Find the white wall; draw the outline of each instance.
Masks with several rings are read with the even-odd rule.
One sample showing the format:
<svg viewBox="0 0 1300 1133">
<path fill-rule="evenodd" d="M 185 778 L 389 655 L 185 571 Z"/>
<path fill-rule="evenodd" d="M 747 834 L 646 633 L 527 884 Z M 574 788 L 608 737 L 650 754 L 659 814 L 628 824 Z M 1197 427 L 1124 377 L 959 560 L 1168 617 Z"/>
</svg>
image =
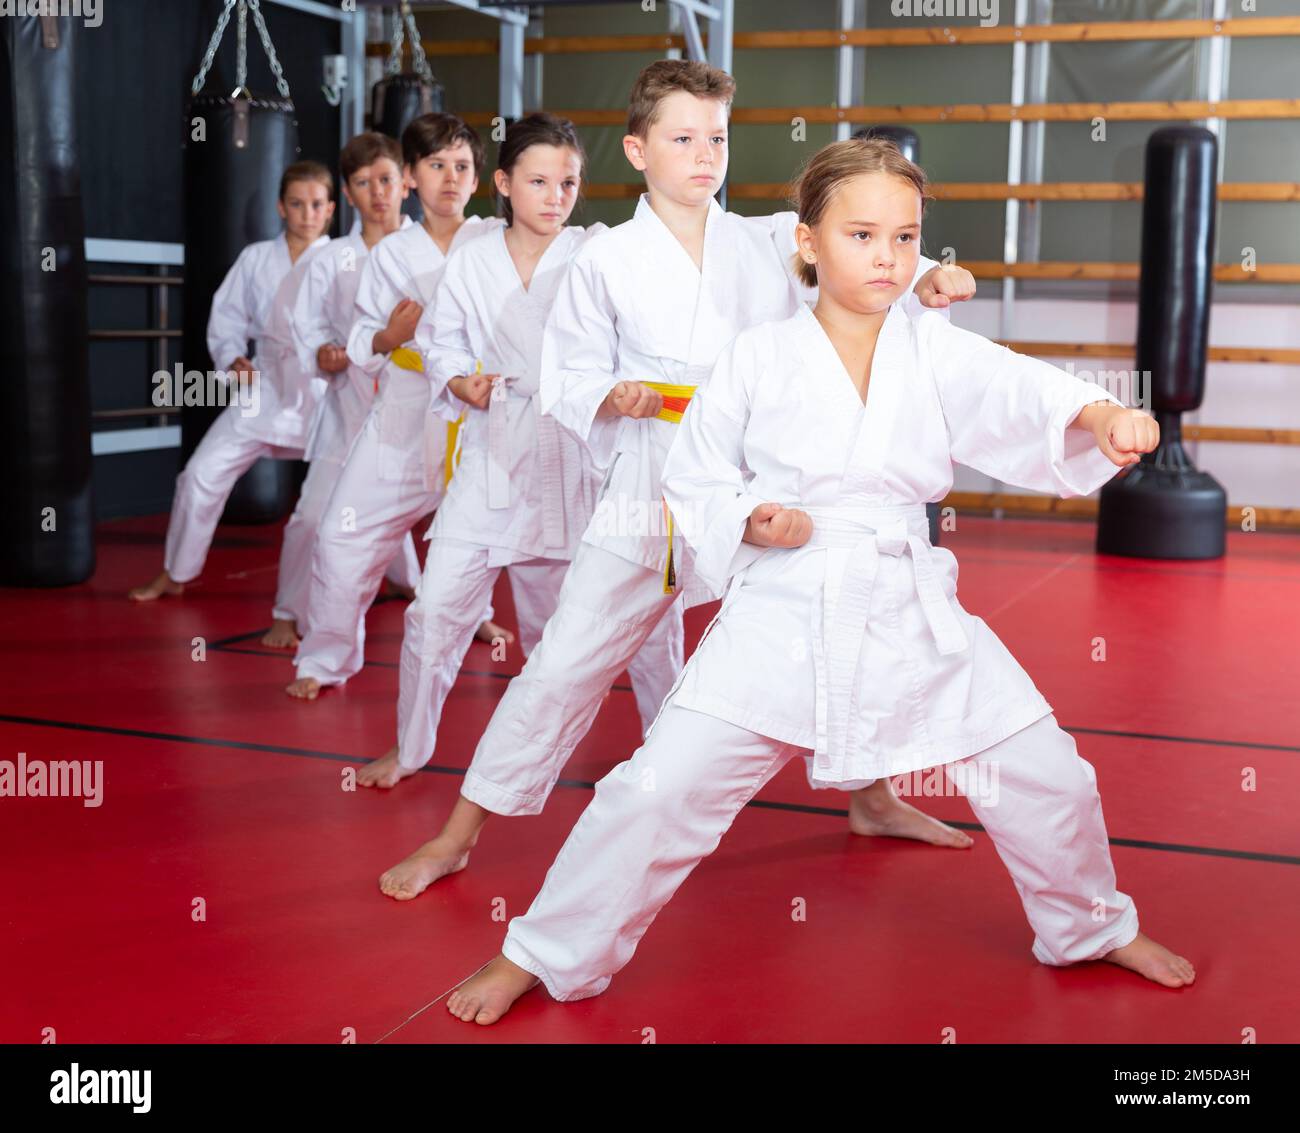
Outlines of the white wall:
<svg viewBox="0 0 1300 1133">
<path fill-rule="evenodd" d="M 1184 424 L 1300 429 L 1300 365 L 1209 362 L 1202 409 L 1184 415 Z M 1206 442 L 1186 442 L 1186 449 L 1198 468 L 1211 473 L 1226 489 L 1230 505 L 1300 508 L 1300 446 Z M 1137 303 L 1131 302 L 1017 298 L 1013 309 L 1012 340 L 1037 341 L 1134 343 L 1136 338 Z M 1300 348 L 1300 316 L 1295 305 L 1220 303 L 1211 309 L 1210 346 Z M 954 323 L 993 338 L 998 337 L 1000 300 L 979 298 L 953 308 Z M 1132 370 L 1136 361 L 1132 358 L 1047 358 L 1064 369 L 1072 361 L 1075 371 Z M 959 467 L 954 485 L 956 490 L 985 492 L 1005 489 L 987 476 Z M 981 280 L 979 286 L 988 291 L 998 286 L 995 281 Z"/>
</svg>

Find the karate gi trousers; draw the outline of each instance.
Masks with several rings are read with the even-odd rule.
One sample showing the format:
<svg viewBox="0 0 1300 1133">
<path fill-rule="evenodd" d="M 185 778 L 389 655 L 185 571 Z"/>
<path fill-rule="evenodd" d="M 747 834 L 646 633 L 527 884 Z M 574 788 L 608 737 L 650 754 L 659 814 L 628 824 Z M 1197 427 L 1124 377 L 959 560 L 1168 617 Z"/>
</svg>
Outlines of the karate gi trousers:
<svg viewBox="0 0 1300 1133">
<path fill-rule="evenodd" d="M 674 704 L 670 696 L 643 746 L 597 784 L 595 795 L 561 849 L 528 913 L 511 921 L 502 951 L 509 960 L 538 976 L 554 999 L 573 1000 L 598 995 L 631 958 L 642 935 L 699 861 L 712 852 L 741 809 L 788 760 L 807 751 Z M 1035 937 L 1031 952 L 1042 964 L 1061 965 L 1096 959 L 1136 938 L 1139 923 L 1132 899 L 1117 890 L 1093 767 L 1078 755 L 1074 741 L 1049 714 L 991 747 L 944 767 L 955 784 L 994 781 L 982 772 L 996 770 L 997 789 L 988 799 L 970 793 L 969 801 L 1011 875 Z M 994 768 L 961 767 L 991 761 Z"/>
<path fill-rule="evenodd" d="M 590 728 L 615 677 L 626 668 L 631 677 L 643 723 L 652 719 L 683 667 L 683 634 L 681 594 L 664 594 L 662 574 L 583 541 L 565 575 L 556 610 L 520 674 L 509 685 L 478 746 L 461 788 L 462 796 L 496 814 L 539 814 L 570 755 Z"/>
<path fill-rule="evenodd" d="M 297 677 L 316 679 L 322 686 L 341 685 L 363 668 L 366 614 L 377 593 L 386 568 L 418 522 L 432 512 L 441 498 L 441 481 L 436 492 L 427 488 L 423 463 L 410 460 L 406 475 L 379 476 L 383 454 L 381 412 L 371 412 L 349 451 L 319 523 L 312 558 L 308 626 L 295 659 Z M 491 618 L 490 607 L 482 617 Z"/>
<path fill-rule="evenodd" d="M 313 556 L 321 520 L 343 467 L 341 460 L 320 456 L 310 462 L 295 508 L 283 532 L 276 601 L 273 617 L 294 622 L 300 636 L 308 633 Z M 384 576 L 396 586 L 412 590 L 418 585 L 420 569 L 412 535 L 408 532 L 387 564 Z"/>
<path fill-rule="evenodd" d="M 529 664 L 543 632 L 550 635 L 548 648 L 562 657 L 568 645 L 560 639 L 564 626 L 579 627 L 571 615 L 552 632 L 548 624 L 557 610 L 570 561 L 532 557 L 502 566 L 488 566 L 489 548 L 451 538 L 433 537 L 416 600 L 407 607 L 402 650 L 398 718 L 399 761 L 406 768 L 421 768 L 433 757 L 438 721 L 500 571 L 508 572 L 518 621 L 521 648 Z M 648 729 L 682 666 L 682 628 L 678 617 L 662 617 L 627 664 L 644 732 Z M 547 754 L 545 777 L 557 776 L 567 754 L 552 768 L 555 756 Z M 608 685 L 617 674 L 616 667 L 594 701 L 597 709 Z M 529 680 L 544 682 L 548 677 L 530 671 Z M 621 645 L 613 651 L 621 657 Z"/>
<path fill-rule="evenodd" d="M 301 459 L 301 448 L 281 447 L 248 435 L 239 424 L 240 405 L 233 403 L 214 420 L 177 478 L 165 542 L 164 567 L 174 581 L 182 583 L 193 581 L 201 574 L 218 524 L 228 499 L 238 479 L 260 458 Z"/>
</svg>

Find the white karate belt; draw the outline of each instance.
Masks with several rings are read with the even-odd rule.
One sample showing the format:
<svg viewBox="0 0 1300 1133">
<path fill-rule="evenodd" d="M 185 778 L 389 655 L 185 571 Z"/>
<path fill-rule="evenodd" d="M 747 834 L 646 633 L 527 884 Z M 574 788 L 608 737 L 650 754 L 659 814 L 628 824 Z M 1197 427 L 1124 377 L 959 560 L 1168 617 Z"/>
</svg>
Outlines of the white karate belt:
<svg viewBox="0 0 1300 1133">
<path fill-rule="evenodd" d="M 565 545 L 562 496 L 562 460 L 558 423 L 551 417 L 542 413 L 539 390 L 527 395 L 516 389 L 515 396 L 528 401 L 536 421 L 538 452 L 538 469 L 541 479 L 543 545 L 547 548 L 558 548 Z M 521 380 L 519 375 L 502 375 L 493 382 L 488 407 L 488 448 L 487 471 L 488 507 L 494 510 L 507 509 L 511 503 L 509 426 L 508 407 L 512 387 Z"/>
<path fill-rule="evenodd" d="M 813 766 L 830 781 L 855 777 L 844 773 L 848 758 L 862 756 L 866 741 L 858 734 L 861 724 L 857 671 L 881 555 L 896 557 L 911 553 L 918 597 L 940 655 L 959 653 L 968 647 L 968 638 L 944 590 L 933 556 L 924 504 L 872 508 L 847 506 L 802 508 L 813 519 L 813 532 L 807 546 L 849 550 L 847 562 L 838 577 L 828 569 L 823 597 L 821 637 L 813 643 L 816 682 L 816 737 Z"/>
</svg>

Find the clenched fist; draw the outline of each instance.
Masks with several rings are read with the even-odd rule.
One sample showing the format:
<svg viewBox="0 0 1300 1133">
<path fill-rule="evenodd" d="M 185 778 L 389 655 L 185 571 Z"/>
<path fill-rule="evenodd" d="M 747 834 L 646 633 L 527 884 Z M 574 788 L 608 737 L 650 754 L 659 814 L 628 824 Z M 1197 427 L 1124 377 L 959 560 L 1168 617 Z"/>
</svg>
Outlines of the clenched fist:
<svg viewBox="0 0 1300 1133">
<path fill-rule="evenodd" d="M 501 375 L 495 374 L 474 373 L 469 375 L 451 379 L 448 383 L 448 388 L 453 395 L 470 405 L 480 409 L 486 409 L 491 395 L 492 383 Z"/>
<path fill-rule="evenodd" d="M 661 395 L 644 384 L 636 381 L 620 381 L 610 390 L 598 411 L 598 416 L 624 416 L 634 418 L 650 418 L 658 414 L 664 403 Z"/>
<path fill-rule="evenodd" d="M 969 271 L 955 264 L 935 266 L 917 282 L 914 292 L 923 305 L 930 308 L 944 308 L 955 302 L 968 300 L 976 294 L 976 280 Z"/>
<path fill-rule="evenodd" d="M 1121 406 L 1108 402 L 1096 402 L 1083 408 L 1074 423 L 1091 430 L 1099 448 L 1116 466 L 1125 467 L 1140 462 L 1141 454 L 1153 451 L 1159 444 L 1159 426 L 1155 419 L 1142 410 Z"/>
<path fill-rule="evenodd" d="M 743 540 L 754 545 L 776 547 L 796 547 L 804 545 L 811 537 L 813 526 L 811 518 L 802 510 L 782 507 L 779 503 L 764 503 L 755 508 L 748 520 Z"/>
<path fill-rule="evenodd" d="M 408 342 L 413 336 L 423 311 L 422 305 L 414 300 L 405 297 L 393 309 L 385 329 L 376 334 L 372 342 L 372 349 L 375 353 L 386 354 Z"/>
<path fill-rule="evenodd" d="M 317 353 L 317 362 L 319 369 L 326 373 L 335 374 L 340 373 L 347 369 L 348 361 L 346 350 L 338 344 L 322 344 Z"/>
</svg>

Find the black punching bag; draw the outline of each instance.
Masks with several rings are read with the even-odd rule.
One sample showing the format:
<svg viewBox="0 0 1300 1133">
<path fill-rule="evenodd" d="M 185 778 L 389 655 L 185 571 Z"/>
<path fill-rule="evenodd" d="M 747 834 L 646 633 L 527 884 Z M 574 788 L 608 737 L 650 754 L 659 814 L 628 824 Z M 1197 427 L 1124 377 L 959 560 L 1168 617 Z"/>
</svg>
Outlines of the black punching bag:
<svg viewBox="0 0 1300 1133">
<path fill-rule="evenodd" d="M 1213 477 L 1196 469 L 1182 447 L 1181 414 L 1199 408 L 1204 393 L 1213 268 L 1218 140 L 1202 127 L 1174 126 L 1153 131 L 1146 148 L 1136 365 L 1141 390 L 1149 390 L 1150 404 L 1145 406 L 1157 419 L 1161 433 L 1158 448 L 1101 490 L 1096 550 L 1110 554 L 1173 559 L 1203 559 L 1223 556 L 1225 548 L 1226 493 Z"/>
<path fill-rule="evenodd" d="M 94 571 L 86 264 L 79 166 L 75 135 L 74 74 L 79 20 L 73 17 L 10 15 L 0 20 L 0 154 L 0 285 L 4 314 L 0 345 L 0 386 L 4 391 L 0 423 L 0 581 L 7 585 L 52 586 L 84 582 Z"/>
<path fill-rule="evenodd" d="M 191 100 L 186 121 L 186 140 L 183 166 L 185 269 L 183 329 L 184 370 L 205 373 L 228 366 L 230 359 L 211 359 L 207 352 L 206 329 L 213 295 L 243 248 L 252 242 L 277 238 L 284 228 L 277 209 L 280 179 L 284 169 L 298 158 L 298 133 L 293 103 L 287 98 L 237 98 L 205 90 Z M 261 458 L 237 483 L 222 517 L 226 523 L 269 523 L 286 515 L 294 499 L 296 486 L 292 462 Z M 182 410 L 182 460 L 187 460 L 214 419 L 224 410 L 219 406 L 185 406 Z"/>
<path fill-rule="evenodd" d="M 407 125 L 415 118 L 425 114 L 444 111 L 443 87 L 432 79 L 426 79 L 416 74 L 399 73 L 386 76 L 374 85 L 372 93 L 371 129 L 399 140 Z"/>
<path fill-rule="evenodd" d="M 878 138 L 894 142 L 909 161 L 919 164 L 919 137 L 913 129 L 900 125 L 873 125 L 856 130 L 852 137 L 861 139 Z"/>
<path fill-rule="evenodd" d="M 876 138 L 894 142 L 904 157 L 915 164 L 919 164 L 919 138 L 916 132 L 908 127 L 900 125 L 875 125 L 861 128 L 853 133 L 852 137 L 856 139 L 869 139 Z M 940 503 L 928 503 L 926 507 L 931 543 L 938 546 L 940 538 Z"/>
</svg>

